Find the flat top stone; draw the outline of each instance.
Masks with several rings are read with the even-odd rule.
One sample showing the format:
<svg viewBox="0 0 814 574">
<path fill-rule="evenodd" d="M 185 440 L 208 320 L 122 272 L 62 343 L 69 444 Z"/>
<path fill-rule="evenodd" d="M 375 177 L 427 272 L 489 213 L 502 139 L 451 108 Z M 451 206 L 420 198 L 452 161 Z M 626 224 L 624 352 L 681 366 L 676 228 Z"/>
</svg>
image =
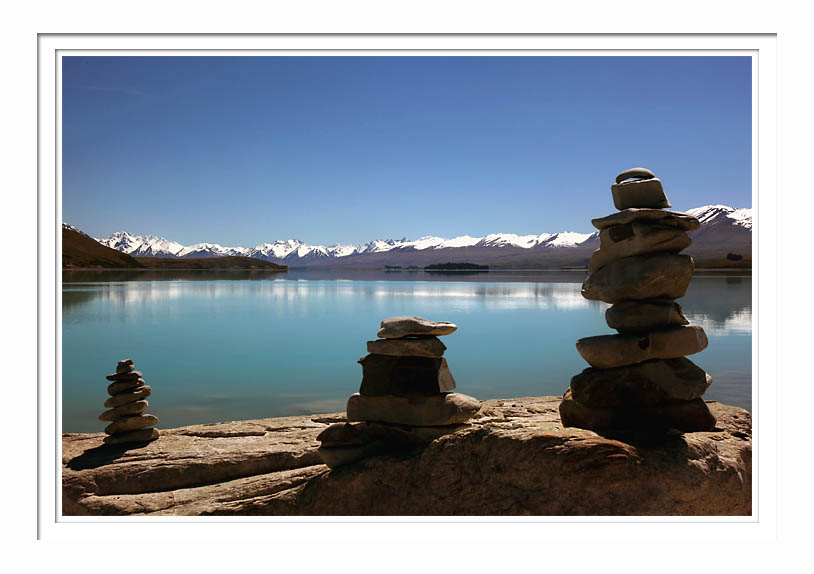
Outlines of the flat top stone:
<svg viewBox="0 0 814 574">
<path fill-rule="evenodd" d="M 591 222 L 594 227 L 600 230 L 613 225 L 622 225 L 638 221 L 657 221 L 663 225 L 670 225 L 685 230 L 694 230 L 700 228 L 700 221 L 695 217 L 686 213 L 653 208 L 628 208 L 602 218 L 591 219 Z"/>
<path fill-rule="evenodd" d="M 655 174 L 651 170 L 640 167 L 635 167 L 622 172 L 616 176 L 615 181 L 618 184 L 627 179 L 635 178 L 636 179 L 648 179 L 655 178 Z"/>
<path fill-rule="evenodd" d="M 457 329 L 457 325 L 448 322 L 438 321 L 433 321 L 419 317 L 413 316 L 399 316 L 382 320 L 381 327 L 377 335 L 379 338 L 392 339 L 418 335 L 428 335 L 441 336 L 451 334 Z"/>
</svg>

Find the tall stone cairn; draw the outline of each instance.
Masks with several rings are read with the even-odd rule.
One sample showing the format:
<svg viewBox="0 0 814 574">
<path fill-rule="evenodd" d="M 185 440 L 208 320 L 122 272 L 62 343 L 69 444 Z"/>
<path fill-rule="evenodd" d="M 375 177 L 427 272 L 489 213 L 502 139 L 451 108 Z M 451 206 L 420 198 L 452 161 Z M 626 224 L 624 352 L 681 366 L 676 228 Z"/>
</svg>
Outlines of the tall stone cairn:
<svg viewBox="0 0 814 574">
<path fill-rule="evenodd" d="M 582 286 L 582 295 L 588 299 L 611 303 L 605 314 L 606 322 L 619 334 L 588 337 L 576 341 L 577 350 L 591 366 L 573 378 L 560 406 L 562 425 L 595 430 L 613 429 L 660 431 L 671 429 L 687 432 L 711 430 L 717 422 L 701 397 L 711 382 L 711 376 L 684 356 L 703 351 L 709 342 L 701 326 L 690 325 L 675 300 L 684 296 L 694 271 L 693 258 L 680 252 L 692 243 L 686 232 L 699 228 L 699 220 L 688 214 L 664 210 L 670 206 L 660 181 L 649 169 L 635 168 L 619 174 L 611 187 L 615 207 L 620 211 L 591 222 L 600 232 L 600 248 L 593 253 L 588 268 L 589 274 Z"/>
<path fill-rule="evenodd" d="M 104 443 L 113 444 L 134 443 L 152 441 L 159 437 L 159 430 L 153 427 L 160 421 L 156 416 L 144 413 L 148 406 L 147 398 L 151 393 L 151 387 L 145 385 L 141 372 L 135 370 L 134 362 L 130 359 L 119 361 L 115 372 L 106 376 L 107 381 L 111 381 L 107 389 L 110 397 L 103 405 L 110 410 L 104 411 L 99 417 L 99 421 L 111 421 L 104 431 L 108 436 L 104 438 Z"/>
<path fill-rule="evenodd" d="M 367 342 L 368 354 L 359 360 L 363 370 L 363 376 L 359 392 L 350 397 L 347 404 L 348 423 L 334 423 L 316 437 L 321 443 L 318 453 L 325 464 L 332 468 L 347 464 L 372 455 L 421 447 L 441 436 L 453 432 L 480 411 L 480 402 L 475 398 L 452 391 L 456 385 L 443 354 L 447 347 L 437 337 L 450 334 L 458 328 L 453 323 L 432 321 L 418 317 L 400 316 L 382 320 L 377 340 Z"/>
</svg>

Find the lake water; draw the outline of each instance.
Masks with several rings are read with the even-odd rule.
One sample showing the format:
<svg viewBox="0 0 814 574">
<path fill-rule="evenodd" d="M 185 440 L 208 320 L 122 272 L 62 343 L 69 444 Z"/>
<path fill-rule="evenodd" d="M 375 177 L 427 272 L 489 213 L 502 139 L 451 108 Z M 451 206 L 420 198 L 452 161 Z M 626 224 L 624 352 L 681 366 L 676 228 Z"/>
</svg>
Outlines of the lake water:
<svg viewBox="0 0 814 574">
<path fill-rule="evenodd" d="M 444 338 L 447 359 L 459 391 L 482 399 L 563 394 L 572 376 L 588 366 L 574 349 L 577 338 L 614 332 L 604 322 L 605 303 L 587 301 L 579 294 L 584 272 L 495 272 L 470 274 L 407 272 L 304 271 L 275 274 L 248 272 L 72 272 L 63 274 L 62 307 L 62 432 L 100 432 L 106 424 L 97 420 L 107 396 L 105 375 L 113 371 L 118 360 L 130 356 L 153 390 L 148 411 L 159 417 L 161 427 L 345 410 L 346 397 L 358 390 L 362 368 L 356 361 L 366 353 L 365 341 L 375 339 L 381 319 L 397 315 L 414 315 L 457 323 L 458 331 Z M 690 358 L 714 378 L 704 397 L 751 410 L 751 277 L 695 276 L 681 304 L 690 322 L 702 325 L 709 336 L 709 348 Z"/>
</svg>

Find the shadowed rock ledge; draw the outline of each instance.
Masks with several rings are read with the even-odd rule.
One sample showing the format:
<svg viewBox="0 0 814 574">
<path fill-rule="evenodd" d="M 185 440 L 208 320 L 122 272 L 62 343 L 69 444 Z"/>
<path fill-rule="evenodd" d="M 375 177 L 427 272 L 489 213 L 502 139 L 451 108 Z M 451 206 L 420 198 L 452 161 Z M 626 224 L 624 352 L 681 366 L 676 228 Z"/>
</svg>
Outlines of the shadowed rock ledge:
<svg viewBox="0 0 814 574">
<path fill-rule="evenodd" d="M 160 439 L 143 445 L 102 445 L 103 433 L 62 435 L 63 515 L 665 515 L 751 515 L 751 416 L 746 410 L 710 401 L 706 402 L 718 422 L 713 431 L 653 438 L 646 435 L 595 432 L 562 426 L 558 411 L 560 396 L 485 401 L 476 419 L 418 450 L 370 458 L 332 471 L 319 460 L 317 435 L 331 423 L 345 421 L 344 414 L 285 417 L 162 429 Z"/>
</svg>

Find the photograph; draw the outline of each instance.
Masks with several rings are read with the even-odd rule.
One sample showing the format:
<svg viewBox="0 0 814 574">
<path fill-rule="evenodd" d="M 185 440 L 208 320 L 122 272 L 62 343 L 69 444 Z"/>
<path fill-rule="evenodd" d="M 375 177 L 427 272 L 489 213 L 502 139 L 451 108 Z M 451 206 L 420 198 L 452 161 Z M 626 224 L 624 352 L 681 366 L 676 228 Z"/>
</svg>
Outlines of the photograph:
<svg viewBox="0 0 814 574">
<path fill-rule="evenodd" d="M 759 412 L 753 322 L 757 251 L 757 55 L 745 51 L 443 52 L 320 53 L 64 50 L 56 57 L 57 346 L 56 425 L 58 520 L 227 517 L 692 518 L 753 521 L 753 414 Z"/>
</svg>

